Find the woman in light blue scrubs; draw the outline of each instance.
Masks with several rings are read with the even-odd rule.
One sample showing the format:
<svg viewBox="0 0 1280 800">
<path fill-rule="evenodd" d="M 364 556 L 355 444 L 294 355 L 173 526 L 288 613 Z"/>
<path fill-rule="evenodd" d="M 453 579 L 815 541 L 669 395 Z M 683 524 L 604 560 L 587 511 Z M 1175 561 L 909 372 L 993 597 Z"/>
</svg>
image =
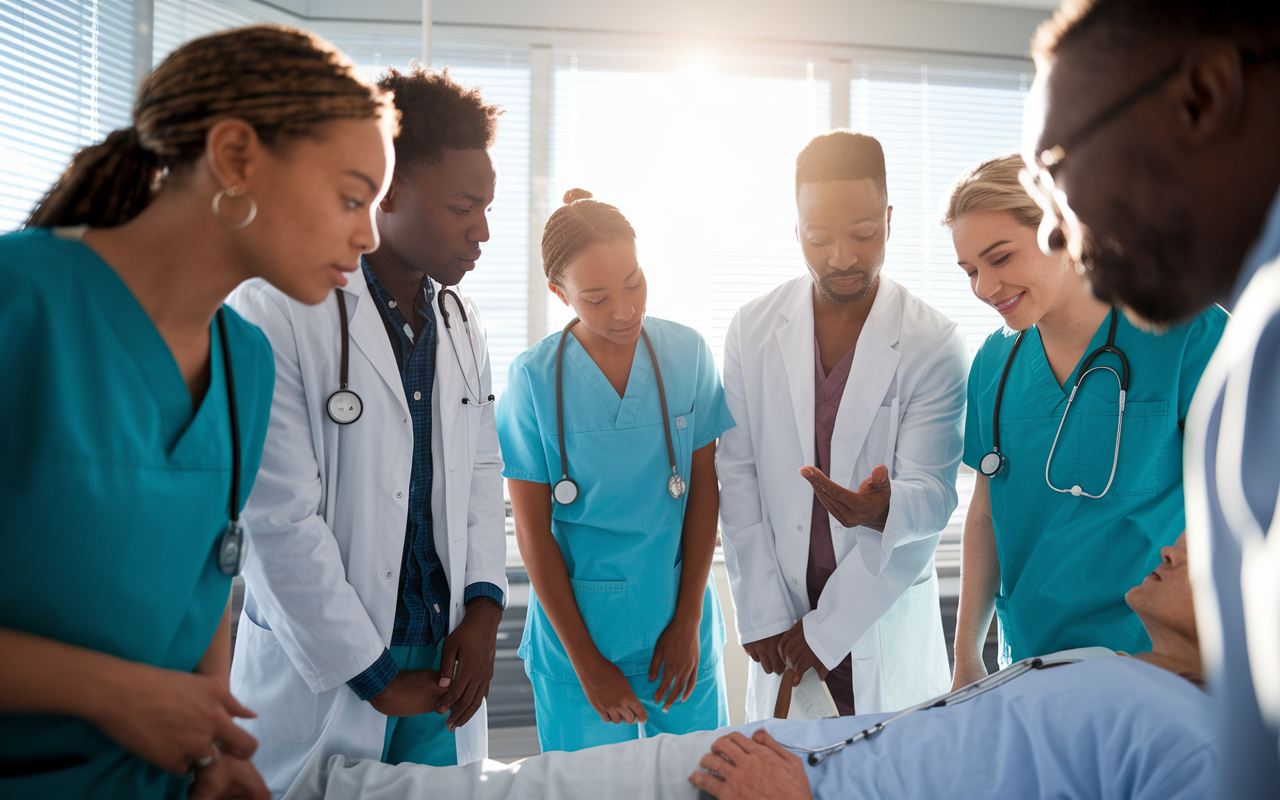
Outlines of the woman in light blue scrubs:
<svg viewBox="0 0 1280 800">
<path fill-rule="evenodd" d="M 994 609 L 999 621 L 1001 667 L 1024 658 L 1072 648 L 1098 646 L 1132 653 L 1150 649 L 1150 639 L 1123 596 L 1159 563 L 1159 548 L 1172 545 L 1185 527 L 1182 484 L 1182 428 L 1196 385 L 1225 325 L 1226 313 L 1215 306 L 1190 322 L 1157 335 L 1134 328 L 1124 314 L 1095 298 L 1086 277 L 1062 254 L 1044 255 L 1035 238 L 1042 213 L 1019 184 L 1020 156 L 1008 156 L 981 164 L 956 184 L 944 223 L 951 229 L 960 266 L 968 273 L 974 294 L 1004 316 L 1007 326 L 990 335 L 975 357 L 971 369 L 963 462 L 978 472 L 964 531 L 961 592 L 955 642 L 955 688 L 986 675 L 981 651 Z M 1129 373 L 1121 423 L 1120 382 Z M 1110 342 L 1124 355 L 1099 350 Z M 1074 389 L 1087 362 L 1087 377 Z"/>
<path fill-rule="evenodd" d="M 696 330 L 645 315 L 647 286 L 636 256 L 635 232 L 616 207 L 590 199 L 590 193 L 573 189 L 547 223 L 541 248 L 550 290 L 577 313 L 576 321 L 522 353 L 510 367 L 507 389 L 497 406 L 497 422 L 520 549 L 533 588 L 520 652 L 533 685 L 541 750 L 573 750 L 665 732 L 682 733 L 727 725 L 728 717 L 721 652 L 725 637 L 721 612 L 709 576 L 719 514 L 714 442 L 733 424 L 710 349 Z"/>
<path fill-rule="evenodd" d="M 221 303 L 242 280 L 260 275 L 307 303 L 323 299 L 374 243 L 372 211 L 389 178 L 393 121 L 386 98 L 329 44 L 296 30 L 258 26 L 189 42 L 166 59 L 143 86 L 132 126 L 79 153 L 21 231 L 1 237 L 0 373 L 6 381 L 6 424 L 0 427 L 0 501 L 4 557 L 0 562 L 0 797 L 167 798 L 192 795 L 265 797 L 265 787 L 248 759 L 257 743 L 233 721 L 253 714 L 230 695 L 229 589 L 244 547 L 234 521 L 253 484 L 267 427 L 274 373 L 272 352 L 263 334 Z"/>
</svg>

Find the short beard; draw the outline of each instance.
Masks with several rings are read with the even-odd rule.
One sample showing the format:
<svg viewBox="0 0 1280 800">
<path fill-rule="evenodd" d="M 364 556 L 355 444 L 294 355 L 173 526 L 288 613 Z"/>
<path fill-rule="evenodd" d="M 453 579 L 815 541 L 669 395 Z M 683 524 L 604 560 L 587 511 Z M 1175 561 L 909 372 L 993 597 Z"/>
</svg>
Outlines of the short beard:
<svg viewBox="0 0 1280 800">
<path fill-rule="evenodd" d="M 840 273 L 835 273 L 834 276 L 843 277 L 856 273 L 864 276 L 863 287 L 851 294 L 841 294 L 835 291 L 827 282 L 827 278 L 833 277 L 820 278 L 812 268 L 806 265 L 814 284 L 822 295 L 834 303 L 841 305 L 852 305 L 865 300 L 878 285 L 880 265 L 875 266 L 870 270 L 850 270 Z"/>
</svg>

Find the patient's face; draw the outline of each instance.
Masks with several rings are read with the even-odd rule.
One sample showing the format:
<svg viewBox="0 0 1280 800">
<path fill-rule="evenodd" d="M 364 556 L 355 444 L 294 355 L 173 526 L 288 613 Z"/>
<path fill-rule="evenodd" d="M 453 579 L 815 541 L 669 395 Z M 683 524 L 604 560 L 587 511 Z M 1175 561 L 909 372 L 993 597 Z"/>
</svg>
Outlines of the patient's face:
<svg viewBox="0 0 1280 800">
<path fill-rule="evenodd" d="M 1189 578 L 1187 562 L 1186 537 L 1184 532 L 1173 545 L 1161 549 L 1161 563 L 1138 585 L 1127 591 L 1126 601 L 1148 628 L 1155 624 L 1162 628 L 1194 638 L 1196 634 L 1193 601 Z"/>
</svg>

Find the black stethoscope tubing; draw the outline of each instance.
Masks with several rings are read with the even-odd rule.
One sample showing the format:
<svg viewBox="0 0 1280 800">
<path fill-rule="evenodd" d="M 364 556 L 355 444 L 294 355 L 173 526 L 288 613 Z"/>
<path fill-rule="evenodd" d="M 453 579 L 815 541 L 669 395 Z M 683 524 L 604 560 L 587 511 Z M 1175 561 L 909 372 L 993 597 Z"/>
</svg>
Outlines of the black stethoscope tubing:
<svg viewBox="0 0 1280 800">
<path fill-rule="evenodd" d="M 575 316 L 564 328 L 557 346 L 556 369 L 556 399 L 557 433 L 562 471 L 562 478 L 553 487 L 553 498 L 562 505 L 572 504 L 579 496 L 579 485 L 570 477 L 564 426 L 563 383 L 563 354 L 568 332 L 580 319 Z M 656 354 L 646 331 L 641 327 L 641 334 L 652 361 L 657 381 L 665 440 L 672 474 L 668 479 L 668 493 L 677 500 L 683 495 L 687 487 L 678 470 L 670 424 L 665 388 Z"/>
<path fill-rule="evenodd" d="M 244 530 L 239 518 L 241 458 L 239 424 L 231 355 L 223 309 L 219 308 L 216 317 L 223 354 L 225 381 L 229 411 L 232 454 L 230 501 L 230 520 L 219 545 L 218 566 L 223 575 L 234 576 L 240 572 L 245 551 Z"/>
<path fill-rule="evenodd" d="M 437 296 L 437 304 L 454 352 L 468 393 L 472 394 L 474 400 L 464 396 L 462 400 L 463 405 L 472 404 L 479 406 L 487 405 L 495 401 L 494 394 L 489 394 L 481 401 L 480 396 L 483 389 L 482 375 L 480 375 L 478 357 L 469 325 L 469 319 L 459 296 L 450 288 L 442 286 Z M 477 388 L 473 393 L 465 370 L 462 366 L 460 356 L 453 337 L 453 331 L 450 320 L 450 315 L 445 306 L 445 296 L 451 296 L 462 319 L 464 330 L 473 358 L 473 367 L 476 373 L 477 381 Z"/>
<path fill-rule="evenodd" d="M 989 478 L 999 475 L 1008 463 L 1000 448 L 1000 434 L 999 423 L 1002 401 L 1008 375 L 1015 356 L 1026 334 L 1025 329 L 1018 334 L 1007 358 L 998 384 L 996 396 L 993 406 L 993 449 L 982 457 L 979 462 L 979 472 Z M 1106 343 L 1090 353 L 1080 367 L 1073 385 L 1072 398 L 1079 388 L 1091 365 L 1097 358 L 1105 353 L 1110 353 L 1118 357 L 1121 363 L 1121 372 L 1119 377 L 1122 397 L 1127 393 L 1129 382 L 1129 364 L 1126 355 L 1115 344 L 1115 340 L 1119 318 L 1118 308 L 1113 306 L 1110 313 L 1110 323 Z"/>
</svg>

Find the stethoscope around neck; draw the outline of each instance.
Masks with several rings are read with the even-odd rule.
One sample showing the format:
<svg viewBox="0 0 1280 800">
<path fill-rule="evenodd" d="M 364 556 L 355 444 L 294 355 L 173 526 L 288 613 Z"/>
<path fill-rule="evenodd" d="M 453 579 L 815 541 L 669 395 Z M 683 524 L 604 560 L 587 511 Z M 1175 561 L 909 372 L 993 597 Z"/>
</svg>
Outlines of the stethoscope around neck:
<svg viewBox="0 0 1280 800">
<path fill-rule="evenodd" d="M 578 484 L 570 477 L 564 426 L 563 383 L 563 358 L 565 343 L 571 328 L 580 320 L 575 317 L 564 326 L 557 348 L 556 365 L 556 400 L 557 430 L 562 478 L 553 485 L 552 494 L 556 502 L 562 505 L 569 505 L 576 501 L 580 493 Z M 646 332 L 642 326 L 641 333 L 652 362 L 657 383 L 664 431 L 671 470 L 667 483 L 668 493 L 677 500 L 685 493 L 687 485 L 679 473 L 674 449 L 664 385 L 656 353 Z"/>
<path fill-rule="evenodd" d="M 1129 364 L 1126 356 L 1115 344 L 1119 315 L 1118 308 L 1112 307 L 1110 314 L 1110 324 L 1106 343 L 1089 354 L 1080 367 L 1058 427 L 1045 466 L 1045 480 L 1048 486 L 1056 492 L 1092 499 L 1099 499 L 1107 494 L 1113 482 L 1117 468 L 1126 395 L 1129 382 Z M 1066 488 L 1055 487 L 1050 478 L 1050 469 L 1062 429 L 1078 391 L 1088 374 L 1100 370 L 1111 372 L 1117 379 L 1119 387 L 1119 407 L 1112 469 L 1106 487 L 1097 495 L 1085 492 L 1079 484 Z M 1000 447 L 1000 430 L 999 426 L 1000 410 L 1007 379 L 1013 361 L 1026 333 L 1025 329 L 1019 333 L 1007 358 L 999 381 L 993 408 L 993 449 L 980 458 L 978 471 L 989 479 L 1001 474 L 1007 466 L 1007 460 Z M 1094 360 L 1107 353 L 1115 355 L 1120 361 L 1120 372 L 1107 365 L 1093 365 Z"/>
<path fill-rule="evenodd" d="M 479 366 L 478 354 L 465 308 L 456 292 L 443 286 L 437 295 L 437 304 L 467 391 L 461 401 L 463 405 L 485 406 L 494 402 L 494 395 L 490 393 L 482 398 L 483 382 Z M 358 394 L 348 388 L 349 364 L 349 326 L 344 293 L 340 288 L 335 290 L 341 331 L 341 343 L 339 389 L 329 396 L 327 403 L 328 416 L 337 424 L 346 425 L 357 421 L 362 414 L 363 404 Z M 445 302 L 446 297 L 452 297 L 458 314 L 462 317 L 463 328 L 471 351 L 476 388 L 471 387 L 471 378 L 463 366 Z M 426 292 L 425 285 L 421 291 Z"/>
</svg>

